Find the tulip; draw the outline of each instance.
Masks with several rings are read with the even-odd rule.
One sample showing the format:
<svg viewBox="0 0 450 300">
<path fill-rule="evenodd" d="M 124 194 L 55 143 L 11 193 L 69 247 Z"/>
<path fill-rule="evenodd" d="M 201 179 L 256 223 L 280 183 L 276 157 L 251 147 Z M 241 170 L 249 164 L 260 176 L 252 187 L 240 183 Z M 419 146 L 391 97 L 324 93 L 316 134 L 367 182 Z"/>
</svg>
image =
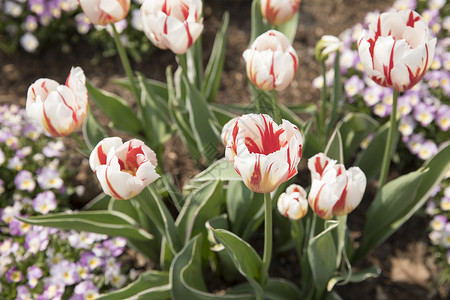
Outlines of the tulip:
<svg viewBox="0 0 450 300">
<path fill-rule="evenodd" d="M 312 181 L 311 189 L 308 198 L 311 209 L 321 218 L 326 219 L 330 219 L 335 215 L 339 216 L 348 214 L 358 206 L 363 196 L 366 186 L 366 175 L 357 167 L 352 167 L 348 170 L 341 164 L 337 164 L 336 161 L 329 158 L 320 152 L 308 160 L 308 167 L 311 171 Z"/>
<path fill-rule="evenodd" d="M 143 30 L 146 35 L 152 42 L 156 46 L 161 49 L 169 49 L 176 54 L 184 54 L 190 48 L 200 35 L 203 29 L 203 18 L 201 18 L 202 10 L 202 0 L 146 0 L 141 7 L 141 15 Z"/>
<path fill-rule="evenodd" d="M 301 0 L 260 0 L 261 8 L 261 12 L 264 18 L 270 23 L 274 25 L 279 25 L 288 21 L 296 14 L 299 8 Z"/>
<path fill-rule="evenodd" d="M 157 165 L 156 154 L 147 146 L 141 141 L 137 139 L 133 139 L 125 143 L 118 137 L 106 138 L 99 142 L 91 153 L 89 160 L 91 169 L 95 172 L 104 192 L 108 195 L 120 200 L 125 199 L 129 199 L 139 194 L 146 186 L 160 177 L 155 170 Z"/>
<path fill-rule="evenodd" d="M 241 177 L 248 188 L 259 193 L 268 193 L 273 191 L 282 183 L 288 180 L 297 174 L 297 166 L 300 161 L 302 153 L 303 138 L 298 128 L 288 121 L 283 120 L 281 125 L 277 125 L 268 115 L 260 114 L 248 114 L 237 118 L 232 126 L 225 126 L 222 136 L 226 136 L 226 150 L 225 154 L 228 160 L 234 164 L 234 168 Z"/>
<path fill-rule="evenodd" d="M 277 207 L 279 211 L 283 216 L 287 217 L 292 220 L 298 220 L 305 216 L 307 212 L 308 208 L 307 194 L 305 190 L 301 186 L 293 184 L 288 187 L 285 193 L 282 193 L 279 198 L 277 203 Z"/>
<path fill-rule="evenodd" d="M 244 51 L 243 56 L 246 62 L 247 75 L 252 83 L 259 88 L 263 90 L 271 90 L 275 89 L 280 91 L 286 88 L 293 79 L 297 69 L 298 63 L 298 58 L 287 37 L 280 32 L 274 30 L 270 30 L 255 39 L 250 49 Z"/>
<path fill-rule="evenodd" d="M 410 10 L 404 10 L 399 12 L 390 12 L 381 14 L 376 21 L 370 24 L 368 32 L 364 31 L 361 35 L 358 42 L 358 48 L 360 59 L 366 73 L 378 84 L 387 87 L 392 87 L 399 92 L 407 90 L 411 88 L 422 79 L 432 62 L 435 50 L 436 39 L 430 35 L 428 26 L 421 16 L 417 12 Z"/>
<path fill-rule="evenodd" d="M 39 79 L 29 87 L 27 95 L 26 110 L 27 114 L 45 129 L 46 132 L 55 137 L 66 136 L 70 134 L 82 124 L 86 115 L 88 106 L 88 96 L 85 84 L 86 79 L 83 70 L 79 67 L 71 69 L 65 85 L 61 85 L 54 80 L 50 79 Z"/>
<path fill-rule="evenodd" d="M 84 13 L 88 17 L 92 24 L 105 26 L 109 23 L 114 23 L 126 18 L 130 8 L 130 0 L 79 0 L 80 5 Z"/>
<path fill-rule="evenodd" d="M 328 58 L 329 54 L 339 51 L 341 51 L 343 46 L 343 42 L 338 38 L 334 36 L 330 35 L 324 35 L 319 41 L 316 45 L 315 50 L 315 56 L 318 61 L 324 61 Z"/>
</svg>

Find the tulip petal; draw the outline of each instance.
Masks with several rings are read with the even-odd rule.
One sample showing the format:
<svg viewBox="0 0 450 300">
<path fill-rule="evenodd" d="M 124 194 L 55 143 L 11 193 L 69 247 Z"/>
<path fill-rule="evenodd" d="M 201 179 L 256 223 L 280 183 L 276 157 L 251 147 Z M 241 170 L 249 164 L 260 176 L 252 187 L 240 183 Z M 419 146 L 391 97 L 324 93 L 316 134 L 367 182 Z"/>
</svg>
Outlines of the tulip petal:
<svg viewBox="0 0 450 300">
<path fill-rule="evenodd" d="M 92 171 L 96 172 L 95 171 L 98 166 L 106 164 L 107 160 L 107 156 L 110 150 L 114 148 L 115 149 L 119 148 L 123 143 L 121 138 L 117 137 L 109 137 L 111 138 L 106 138 L 99 142 L 94 148 L 90 155 L 89 159 L 89 163 Z"/>
</svg>

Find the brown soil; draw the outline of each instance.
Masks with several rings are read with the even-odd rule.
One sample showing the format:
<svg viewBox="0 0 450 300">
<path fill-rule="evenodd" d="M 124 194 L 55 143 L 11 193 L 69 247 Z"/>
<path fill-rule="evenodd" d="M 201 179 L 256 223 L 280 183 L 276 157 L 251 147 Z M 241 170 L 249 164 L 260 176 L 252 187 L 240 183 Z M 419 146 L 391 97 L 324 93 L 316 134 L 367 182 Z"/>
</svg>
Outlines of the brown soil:
<svg viewBox="0 0 450 300">
<path fill-rule="evenodd" d="M 439 299 L 433 277 L 436 273 L 436 268 L 427 250 L 427 220 L 423 217 L 414 217 L 382 245 L 377 249 L 368 261 L 381 267 L 382 273 L 379 278 L 367 280 L 363 283 L 351 284 L 337 289 L 344 299 Z M 9 56 L 0 52 L 0 103 L 13 103 L 24 105 L 28 86 L 40 77 L 48 77 L 63 83 L 71 66 L 81 66 L 90 80 L 96 85 L 129 99 L 129 95 L 113 84 L 111 79 L 124 76 L 118 57 L 103 59 L 94 65 L 96 49 L 85 44 L 75 45 L 68 53 L 63 53 L 56 47 L 47 49 L 38 55 L 31 55 L 21 51 Z M 320 74 L 320 68 L 314 57 L 314 45 L 323 34 L 338 35 L 344 30 L 362 21 L 366 13 L 377 9 L 382 11 L 392 5 L 392 0 L 316 0 L 302 2 L 300 12 L 300 23 L 294 44 L 300 60 L 299 70 L 290 88 L 280 94 L 282 101 L 289 103 L 317 102 L 320 93 L 311 86 L 312 80 Z M 225 66 L 217 101 L 221 103 L 249 102 L 250 98 L 242 53 L 248 47 L 250 32 L 250 0 L 208 0 L 206 4 L 204 21 L 205 31 L 203 39 L 204 53 L 208 55 L 223 13 L 227 9 L 230 13 L 230 19 Z M 166 153 L 169 158 L 166 164 L 180 185 L 198 171 L 190 160 L 178 139 L 173 139 L 166 147 Z M 174 56 L 168 51 L 156 51 L 152 55 L 133 67 L 148 77 L 164 81 L 164 72 L 167 65 L 175 65 Z M 289 256 L 273 264 L 272 272 L 288 277 L 294 281 L 297 274 L 295 265 Z M 82 168 L 77 177 L 77 181 L 87 186 L 87 195 L 95 195 L 99 190 L 96 180 L 92 180 L 87 162 L 83 161 Z M 368 203 L 349 216 L 349 226 L 356 236 L 361 229 Z M 73 156 L 73 164 L 78 168 L 81 160 L 80 156 Z"/>
</svg>

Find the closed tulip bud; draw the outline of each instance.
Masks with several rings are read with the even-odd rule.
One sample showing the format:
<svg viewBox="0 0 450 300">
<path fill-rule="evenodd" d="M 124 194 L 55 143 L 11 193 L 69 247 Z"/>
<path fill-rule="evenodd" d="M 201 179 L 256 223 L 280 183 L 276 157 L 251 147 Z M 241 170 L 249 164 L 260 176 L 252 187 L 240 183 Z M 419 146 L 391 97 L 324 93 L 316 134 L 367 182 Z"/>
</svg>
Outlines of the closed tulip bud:
<svg viewBox="0 0 450 300">
<path fill-rule="evenodd" d="M 248 114 L 240 117 L 224 129 L 227 133 L 222 132 L 222 136 L 226 135 L 226 156 L 228 160 L 234 164 L 234 168 L 241 177 L 248 188 L 258 193 L 266 193 L 274 191 L 280 184 L 288 180 L 297 174 L 297 166 L 300 161 L 302 153 L 303 138 L 298 128 L 288 121 L 284 120 L 281 125 L 277 125 L 268 115 L 260 114 Z"/>
<path fill-rule="evenodd" d="M 321 219 L 330 219 L 335 215 L 347 215 L 357 207 L 361 201 L 366 187 L 366 175 L 357 167 L 352 167 L 348 170 L 341 164 L 337 164 L 336 161 L 329 158 L 320 152 L 308 160 L 308 167 L 311 172 L 312 182 L 311 189 L 309 193 L 308 200 L 311 208 Z"/>
<path fill-rule="evenodd" d="M 139 194 L 146 186 L 160 177 L 155 170 L 157 163 L 156 156 L 154 152 L 140 140 L 133 139 L 125 143 L 118 137 L 106 138 L 99 142 L 91 153 L 89 160 L 91 169 L 95 172 L 105 194 L 120 200 L 129 199 Z"/>
<path fill-rule="evenodd" d="M 163 49 L 169 49 L 176 54 L 184 54 L 194 43 L 200 35 L 203 29 L 203 19 L 201 18 L 202 10 L 202 0 L 146 0 L 141 7 L 141 18 L 144 32 L 156 47 Z"/>
<path fill-rule="evenodd" d="M 307 214 L 308 208 L 307 194 L 305 190 L 301 186 L 293 184 L 287 188 L 286 192 L 281 194 L 279 198 L 277 203 L 277 207 L 279 211 L 283 216 L 287 217 L 292 220 L 298 220 L 302 218 Z"/>
<path fill-rule="evenodd" d="M 299 8 L 301 1 L 299 0 L 260 0 L 261 8 L 261 12 L 264 18 L 270 23 L 274 25 L 279 25 L 288 21 L 296 14 Z"/>
<path fill-rule="evenodd" d="M 428 69 L 433 61 L 436 43 L 436 39 L 431 36 L 427 24 L 417 12 L 410 10 L 405 10 L 398 12 L 390 12 L 381 14 L 369 27 L 369 32 L 364 31 L 361 35 L 358 42 L 358 50 L 361 62 L 367 75 L 374 81 L 380 85 L 387 87 L 391 87 L 400 92 L 411 88 L 422 79 Z"/>
<path fill-rule="evenodd" d="M 328 55 L 335 52 L 340 51 L 343 45 L 342 41 L 338 38 L 334 36 L 330 35 L 324 35 L 319 41 L 316 45 L 315 50 L 315 56 L 318 61 L 325 61 L 328 57 Z"/>
<path fill-rule="evenodd" d="M 298 66 L 298 58 L 296 52 L 285 35 L 280 32 L 274 30 L 270 30 L 255 39 L 250 49 L 244 51 L 243 56 L 246 62 L 246 66 L 247 74 L 250 80 L 254 85 L 263 90 L 276 90 L 280 91 L 286 88 L 292 82 Z"/>
<path fill-rule="evenodd" d="M 109 23 L 114 23 L 126 18 L 130 8 L 130 0 L 79 0 L 80 5 L 84 13 L 88 17 L 92 24 L 105 26 Z"/>
<path fill-rule="evenodd" d="M 61 85 L 53 79 L 39 79 L 29 87 L 27 95 L 26 110 L 28 116 L 36 121 L 46 132 L 55 137 L 66 136 L 70 134 L 82 124 L 86 115 L 88 106 L 88 95 L 85 83 L 85 76 L 83 71 L 80 67 L 72 68 L 65 85 Z"/>
</svg>

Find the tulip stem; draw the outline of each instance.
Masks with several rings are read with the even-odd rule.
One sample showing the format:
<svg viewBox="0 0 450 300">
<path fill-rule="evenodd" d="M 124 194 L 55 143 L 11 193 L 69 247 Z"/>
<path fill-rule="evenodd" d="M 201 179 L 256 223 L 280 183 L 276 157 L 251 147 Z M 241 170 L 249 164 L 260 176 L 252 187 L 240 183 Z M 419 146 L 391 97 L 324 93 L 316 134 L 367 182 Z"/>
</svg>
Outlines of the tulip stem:
<svg viewBox="0 0 450 300">
<path fill-rule="evenodd" d="M 272 253 L 272 204 L 271 197 L 270 193 L 264 193 L 265 212 L 264 239 L 264 250 L 262 264 L 261 277 L 261 281 L 264 286 L 267 282 L 268 278 L 268 274 Z"/>
<path fill-rule="evenodd" d="M 111 26 L 113 30 L 113 35 L 117 50 L 124 70 L 130 82 L 130 84 L 131 90 L 135 97 L 139 107 L 139 108 L 143 115 L 144 113 L 140 99 L 140 95 L 138 91 L 139 91 L 136 85 L 136 81 L 129 61 L 125 50 L 121 41 L 118 33 L 114 23 L 110 23 Z"/>
<path fill-rule="evenodd" d="M 278 124 L 282 123 L 281 122 L 281 117 L 280 110 L 278 106 L 277 92 L 274 88 L 271 93 L 271 100 L 273 113 L 274 121 Z"/>
<path fill-rule="evenodd" d="M 390 125 L 386 144 L 382 163 L 380 176 L 378 190 L 381 190 L 386 181 L 389 171 L 391 156 L 393 150 L 394 140 L 396 139 L 397 127 L 397 101 L 399 92 L 394 89 L 393 94 L 393 101 L 391 114 L 390 119 Z"/>
<path fill-rule="evenodd" d="M 320 138 L 322 141 L 326 140 L 325 133 L 325 127 L 326 107 L 327 106 L 326 99 L 327 92 L 326 81 L 326 66 L 324 61 L 322 61 L 321 64 L 322 68 L 323 84 L 321 94 L 321 110 L 319 116 L 319 122 L 318 126 L 319 130 Z"/>
</svg>

